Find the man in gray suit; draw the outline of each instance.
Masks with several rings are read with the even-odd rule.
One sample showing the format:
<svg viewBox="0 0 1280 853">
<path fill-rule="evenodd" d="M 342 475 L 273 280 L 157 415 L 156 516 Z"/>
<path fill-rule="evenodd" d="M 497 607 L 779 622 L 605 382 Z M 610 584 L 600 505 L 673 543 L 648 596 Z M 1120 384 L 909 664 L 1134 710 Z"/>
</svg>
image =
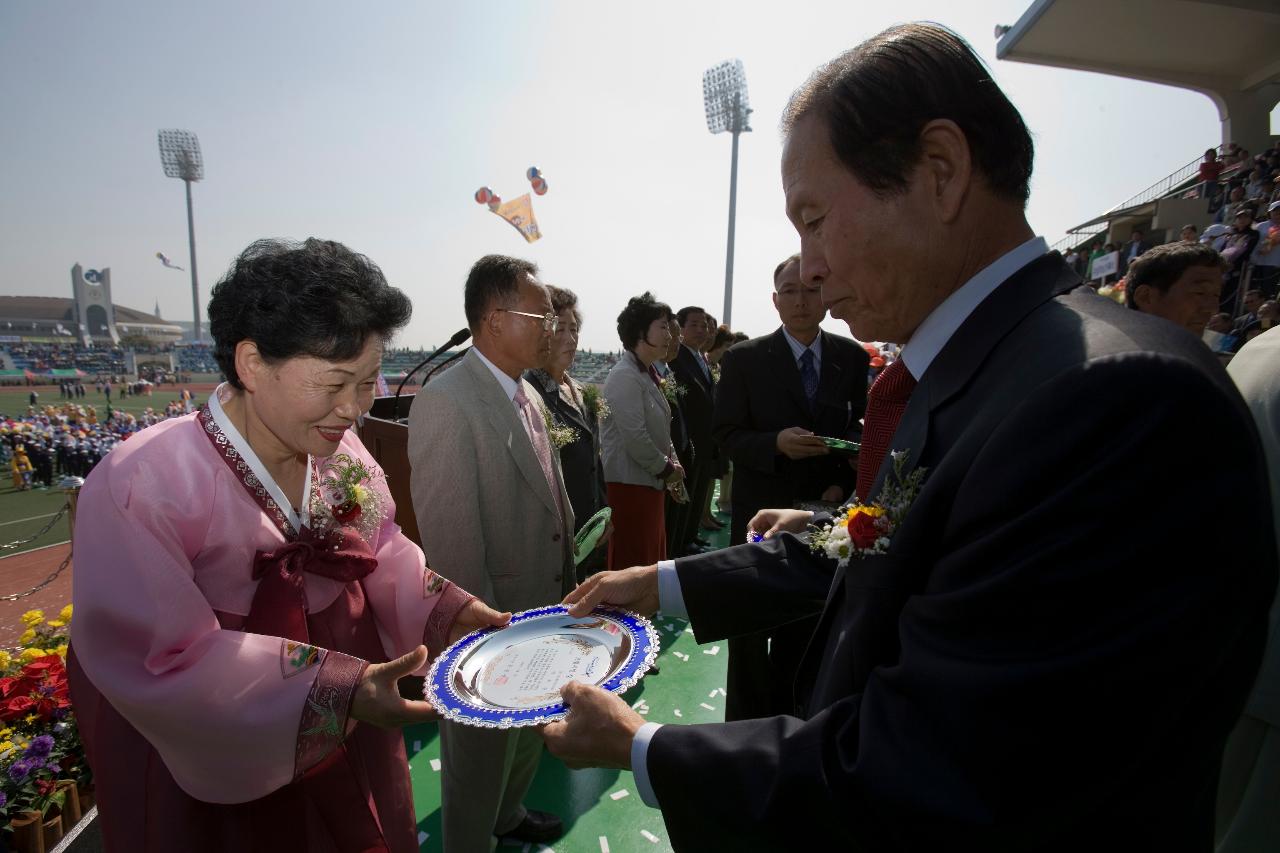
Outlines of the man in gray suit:
<svg viewBox="0 0 1280 853">
<path fill-rule="evenodd" d="M 549 297 L 532 262 L 492 254 L 476 261 L 465 284 L 465 311 L 475 345 L 459 364 L 423 388 L 410 412 L 408 448 L 413 502 L 428 564 L 499 610 L 516 611 L 557 602 L 574 587 L 572 531 L 575 525 L 558 460 L 547 435 L 540 395 L 520 375 L 543 361 L 556 323 Z M 496 835 L 531 842 L 549 842 L 563 834 L 560 818 L 525 808 L 522 801 L 536 772 L 543 741 L 533 729 L 489 730 L 441 721 L 443 836 L 446 853 L 488 853 Z"/>
</svg>

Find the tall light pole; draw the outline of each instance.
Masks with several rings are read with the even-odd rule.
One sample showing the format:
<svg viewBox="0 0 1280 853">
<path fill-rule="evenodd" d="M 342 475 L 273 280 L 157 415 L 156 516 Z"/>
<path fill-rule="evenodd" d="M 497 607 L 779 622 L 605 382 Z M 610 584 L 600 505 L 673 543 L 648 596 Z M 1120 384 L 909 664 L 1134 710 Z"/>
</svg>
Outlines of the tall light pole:
<svg viewBox="0 0 1280 853">
<path fill-rule="evenodd" d="M 729 131 L 733 135 L 724 302 L 722 323 L 731 327 L 732 292 L 736 204 L 736 186 L 739 134 L 750 131 L 748 120 L 750 112 L 746 80 L 742 62 L 736 59 L 721 63 L 705 71 L 703 77 L 704 102 L 708 129 L 713 134 Z"/>
<path fill-rule="evenodd" d="M 201 342 L 201 319 L 195 243 L 191 186 L 192 182 L 202 180 L 204 176 L 203 163 L 198 139 L 195 134 L 184 130 L 171 129 L 158 131 L 159 150 L 165 175 L 172 178 L 180 178 L 185 182 L 189 236 L 190 265 L 193 305 L 193 342 Z"/>
</svg>

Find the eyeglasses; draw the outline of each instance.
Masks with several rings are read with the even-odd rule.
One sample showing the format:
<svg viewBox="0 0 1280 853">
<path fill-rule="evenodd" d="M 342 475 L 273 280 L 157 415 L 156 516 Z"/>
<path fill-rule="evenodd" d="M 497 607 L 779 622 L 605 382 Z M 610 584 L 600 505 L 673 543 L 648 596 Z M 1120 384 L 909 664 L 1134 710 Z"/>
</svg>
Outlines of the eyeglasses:
<svg viewBox="0 0 1280 853">
<path fill-rule="evenodd" d="M 497 310 L 542 321 L 542 326 L 543 330 L 554 334 L 559 326 L 559 320 L 556 314 L 550 313 L 542 315 L 536 314 L 504 308 L 498 308 Z"/>
</svg>

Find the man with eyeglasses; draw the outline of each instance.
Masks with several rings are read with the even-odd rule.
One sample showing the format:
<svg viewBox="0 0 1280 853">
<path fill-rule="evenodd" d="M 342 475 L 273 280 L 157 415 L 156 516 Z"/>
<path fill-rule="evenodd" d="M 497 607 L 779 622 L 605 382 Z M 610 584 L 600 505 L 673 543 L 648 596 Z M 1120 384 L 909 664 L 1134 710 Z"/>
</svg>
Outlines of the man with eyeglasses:
<svg viewBox="0 0 1280 853">
<path fill-rule="evenodd" d="M 457 365 L 423 388 L 411 409 L 409 427 L 412 496 L 423 546 L 431 566 L 501 611 L 520 611 L 559 600 L 574 587 L 573 545 L 574 515 L 558 457 L 550 443 L 541 395 L 521 374 L 545 362 L 558 321 L 534 263 L 494 254 L 476 261 L 465 284 L 465 312 L 475 345 Z M 488 730 L 440 721 L 444 847 L 451 853 L 488 853 L 494 835 L 523 842 L 546 843 L 559 837 L 564 830 L 558 816 L 525 808 L 522 801 L 534 776 L 543 743 L 532 729 Z"/>
</svg>

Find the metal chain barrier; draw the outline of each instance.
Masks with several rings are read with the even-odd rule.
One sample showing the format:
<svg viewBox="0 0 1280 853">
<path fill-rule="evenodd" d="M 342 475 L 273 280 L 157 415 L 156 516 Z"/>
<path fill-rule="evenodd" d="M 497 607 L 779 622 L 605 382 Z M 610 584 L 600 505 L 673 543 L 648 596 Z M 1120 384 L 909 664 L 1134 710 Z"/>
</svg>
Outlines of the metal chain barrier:
<svg viewBox="0 0 1280 853">
<path fill-rule="evenodd" d="M 4 544 L 0 544 L 0 552 L 4 551 L 13 550 L 36 540 L 48 533 L 70 508 L 70 501 L 63 505 L 49 522 L 37 533 L 27 538 Z"/>
<path fill-rule="evenodd" d="M 66 557 L 55 571 L 44 580 L 35 586 L 25 591 L 18 593 L 0 596 L 0 601 L 14 601 L 34 594 L 50 584 L 70 565 L 72 558 L 72 554 L 68 553 Z"/>
<path fill-rule="evenodd" d="M 73 487 L 67 489 L 68 499 L 49 522 L 39 531 L 32 536 L 9 543 L 0 544 L 0 552 L 11 551 L 35 541 L 49 532 L 65 514 L 72 511 L 74 519 L 74 508 L 75 498 L 78 493 L 78 483 L 83 481 L 77 481 L 77 484 L 67 484 Z M 22 592 L 0 596 L 0 601 L 14 601 L 35 594 L 53 582 L 71 563 L 72 555 L 70 551 L 61 564 L 48 577 L 33 587 Z"/>
</svg>

